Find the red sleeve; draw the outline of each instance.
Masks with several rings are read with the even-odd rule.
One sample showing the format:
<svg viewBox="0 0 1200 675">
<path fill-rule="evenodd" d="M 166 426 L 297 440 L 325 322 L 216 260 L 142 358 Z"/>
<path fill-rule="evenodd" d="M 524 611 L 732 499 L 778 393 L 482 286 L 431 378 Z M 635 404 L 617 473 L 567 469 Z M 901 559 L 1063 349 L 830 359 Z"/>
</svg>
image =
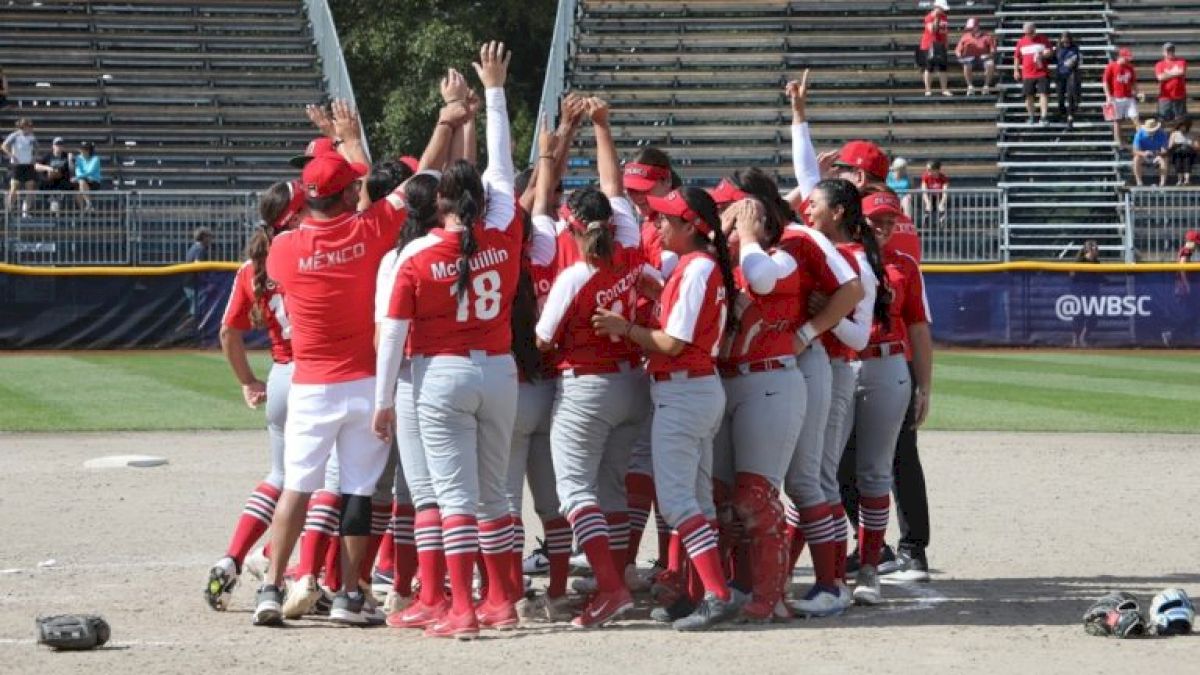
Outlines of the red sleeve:
<svg viewBox="0 0 1200 675">
<path fill-rule="evenodd" d="M 360 215 L 365 229 L 374 244 L 379 244 L 381 248 L 381 254 L 395 246 L 401 229 L 406 221 L 408 212 L 402 189 L 397 190 L 374 202 L 364 211 Z"/>
<path fill-rule="evenodd" d="M 1102 82 L 1107 85 L 1111 93 L 1114 89 L 1112 80 L 1113 68 L 1113 63 L 1109 63 L 1104 69 L 1102 77 Z"/>
<path fill-rule="evenodd" d="M 413 256 L 407 259 L 400 267 L 389 304 L 388 317 L 394 319 L 406 319 L 410 320 L 415 317 L 416 293 L 418 282 Z"/>
<path fill-rule="evenodd" d="M 253 269 L 252 263 L 247 263 L 238 270 L 235 276 L 230 296 L 222 322 L 224 326 L 243 331 L 250 331 L 253 327 L 250 316 L 254 301 L 252 281 Z"/>
<path fill-rule="evenodd" d="M 909 258 L 905 262 L 905 281 L 906 285 L 904 303 L 901 312 L 901 316 L 907 326 L 929 321 L 923 276 L 918 265 Z"/>
<path fill-rule="evenodd" d="M 802 268 L 806 268 L 815 280 L 817 289 L 824 295 L 833 295 L 842 285 L 833 272 L 820 246 L 809 238 L 805 237 L 800 239 L 802 243 L 800 263 Z"/>
<path fill-rule="evenodd" d="M 1160 76 L 1166 70 L 1165 65 L 1165 59 L 1164 61 L 1160 61 L 1155 64 L 1154 70 L 1156 77 Z"/>
<path fill-rule="evenodd" d="M 269 278 L 273 280 L 281 290 L 286 293 L 291 279 L 291 272 L 296 269 L 291 244 L 292 237 L 296 236 L 292 230 L 278 234 L 273 241 L 267 257 L 267 269 Z"/>
</svg>

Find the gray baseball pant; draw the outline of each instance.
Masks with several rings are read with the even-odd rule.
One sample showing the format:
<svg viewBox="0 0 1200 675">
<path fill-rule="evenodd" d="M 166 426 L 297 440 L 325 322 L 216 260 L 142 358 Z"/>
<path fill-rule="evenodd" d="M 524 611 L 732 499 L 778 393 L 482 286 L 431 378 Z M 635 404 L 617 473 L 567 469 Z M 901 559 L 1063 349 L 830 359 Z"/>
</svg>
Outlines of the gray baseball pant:
<svg viewBox="0 0 1200 675">
<path fill-rule="evenodd" d="M 569 371 L 564 372 L 559 382 L 550 434 L 551 452 L 561 514 L 566 516 L 585 506 L 598 506 L 604 513 L 625 512 L 627 508 L 625 477 L 629 469 L 632 447 L 648 421 L 650 406 L 648 390 L 643 373 L 633 365 L 612 374 L 575 376 Z"/>
<path fill-rule="evenodd" d="M 840 359 L 831 359 L 831 389 L 829 417 L 826 428 L 820 478 L 826 501 L 831 504 L 840 503 L 841 497 L 839 481 L 837 475 L 843 452 L 849 438 L 852 427 L 859 362 L 850 362 Z"/>
<path fill-rule="evenodd" d="M 674 528 L 693 516 L 702 515 L 709 521 L 716 520 L 712 481 L 713 442 L 721 422 L 725 405 L 725 391 L 716 375 L 689 379 L 682 373 L 672 373 L 672 379 L 652 382 L 651 388 L 654 410 L 652 426 L 652 452 L 657 504 L 666 522 Z"/>
<path fill-rule="evenodd" d="M 824 437 L 830 409 L 831 381 L 832 377 L 830 361 L 823 345 L 817 340 L 798 358 L 799 368 L 805 379 L 807 395 L 801 430 L 785 479 L 785 492 L 797 508 L 804 508 L 826 503 L 826 498 L 821 485 L 821 469 L 824 450 Z"/>
<path fill-rule="evenodd" d="M 509 515 L 505 485 L 518 397 L 517 369 L 511 354 L 491 356 L 482 351 L 473 351 L 467 356 L 444 355 L 413 358 L 413 378 L 420 433 L 441 516 L 476 516 L 481 520 L 493 520 Z"/>
<path fill-rule="evenodd" d="M 527 475 L 536 512 L 543 521 L 558 518 L 559 505 L 551 450 L 550 435 L 553 408 L 558 384 L 553 378 L 541 381 L 520 384 L 507 477 L 507 493 L 510 511 L 518 518 L 522 513 L 524 483 Z"/>
<path fill-rule="evenodd" d="M 760 372 L 750 372 L 734 377 L 721 378 L 727 398 L 722 423 L 714 442 L 713 477 L 733 487 L 738 473 L 751 473 L 764 477 L 778 488 L 790 462 L 802 426 L 802 412 L 806 407 L 807 393 L 803 377 L 794 365 L 794 358 L 782 359 L 793 363 L 788 369 Z"/>
<path fill-rule="evenodd" d="M 397 383 L 395 399 L 396 423 L 396 441 L 399 460 L 396 467 L 393 490 L 397 501 L 402 501 L 402 492 L 407 498 L 406 503 L 411 502 L 417 509 L 438 504 L 430 475 L 419 429 L 413 383 L 411 363 L 402 365 Z"/>
<path fill-rule="evenodd" d="M 884 357 L 864 360 L 859 369 L 854 408 L 852 412 L 856 440 L 857 482 L 859 495 L 874 496 L 888 495 L 892 491 L 894 454 L 897 441 L 912 396 L 910 371 L 903 353 Z"/>
</svg>

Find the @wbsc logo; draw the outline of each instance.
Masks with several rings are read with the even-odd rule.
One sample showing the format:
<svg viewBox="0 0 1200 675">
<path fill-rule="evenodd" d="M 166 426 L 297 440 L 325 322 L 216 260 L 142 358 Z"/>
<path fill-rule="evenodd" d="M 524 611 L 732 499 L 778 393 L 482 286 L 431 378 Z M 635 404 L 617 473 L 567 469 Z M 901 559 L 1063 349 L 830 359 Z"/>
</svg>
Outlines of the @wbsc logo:
<svg viewBox="0 0 1200 675">
<path fill-rule="evenodd" d="M 1055 301 L 1055 312 L 1060 321 L 1070 321 L 1076 317 L 1116 317 L 1151 316 L 1152 312 L 1149 308 L 1151 296 L 1128 296 L 1110 295 L 1088 296 L 1062 295 Z"/>
</svg>

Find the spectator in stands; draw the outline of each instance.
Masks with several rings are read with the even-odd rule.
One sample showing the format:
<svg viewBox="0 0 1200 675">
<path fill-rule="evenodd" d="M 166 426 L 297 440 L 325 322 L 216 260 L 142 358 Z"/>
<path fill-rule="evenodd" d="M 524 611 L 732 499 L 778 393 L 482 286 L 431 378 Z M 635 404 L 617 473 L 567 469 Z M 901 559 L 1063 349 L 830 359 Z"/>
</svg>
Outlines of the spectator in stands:
<svg viewBox="0 0 1200 675">
<path fill-rule="evenodd" d="M 74 191 L 72 180 L 74 173 L 74 156 L 66 150 L 63 139 L 56 136 L 52 141 L 51 152 L 43 156 L 34 167 L 41 176 L 39 189 L 46 191 Z M 55 195 L 50 198 L 50 208 L 52 212 L 58 212 L 60 205 L 59 197 Z"/>
<path fill-rule="evenodd" d="M 1139 121 L 1138 102 L 1144 97 L 1139 93 L 1136 71 L 1132 63 L 1133 59 L 1132 51 L 1127 48 L 1121 48 L 1118 52 L 1118 59 L 1106 65 L 1102 78 L 1102 85 L 1105 96 L 1105 117 L 1112 120 L 1114 139 L 1119 146 L 1123 145 L 1120 128 L 1122 119 L 1129 119 L 1137 128 Z"/>
<path fill-rule="evenodd" d="M 0 150 L 9 158 L 11 168 L 9 193 L 6 203 L 6 209 L 11 211 L 15 204 L 17 192 L 21 190 L 30 191 L 36 190 L 37 182 L 37 175 L 34 161 L 37 145 L 32 122 L 26 118 L 19 118 L 16 123 L 16 130 L 10 134 L 0 146 Z M 27 217 L 31 200 L 26 196 L 22 203 L 22 215 Z"/>
<path fill-rule="evenodd" d="M 1162 46 L 1163 58 L 1155 65 L 1155 74 L 1160 86 L 1158 101 L 1158 115 L 1163 124 L 1171 124 L 1187 116 L 1187 93 L 1186 89 L 1187 65 L 1186 60 L 1175 58 L 1175 44 L 1168 42 Z"/>
<path fill-rule="evenodd" d="M 184 294 L 188 302 L 188 315 L 177 330 L 199 327 L 202 318 L 200 313 L 206 304 L 205 299 L 208 281 L 208 275 L 201 272 L 191 274 L 184 287 Z M 209 251 L 213 238 L 213 231 L 207 227 L 198 227 L 193 234 L 193 243 L 188 249 L 185 256 L 185 263 L 200 263 L 209 261 Z"/>
<path fill-rule="evenodd" d="M 1192 124 L 1191 119 L 1186 117 L 1177 123 L 1169 139 L 1169 154 L 1177 179 L 1176 185 L 1183 186 L 1190 184 L 1190 175 L 1197 156 L 1197 152 L 1200 148 L 1200 141 L 1191 134 Z"/>
<path fill-rule="evenodd" d="M 2 66 L 0 66 L 0 107 L 4 106 L 7 102 L 8 88 L 8 82 Z"/>
<path fill-rule="evenodd" d="M 1037 33 L 1036 25 L 1032 22 L 1026 22 L 1023 28 L 1024 36 L 1016 43 L 1014 63 L 1014 79 L 1021 81 L 1027 115 L 1027 124 L 1034 125 L 1034 98 L 1035 94 L 1040 98 L 1040 126 L 1046 126 L 1048 122 L 1048 106 L 1049 84 L 1047 64 L 1053 55 L 1054 47 L 1048 38 Z"/>
<path fill-rule="evenodd" d="M 981 90 L 982 95 L 988 95 L 995 80 L 995 65 L 996 41 L 991 33 L 983 31 L 977 18 L 971 16 L 966 23 L 965 30 L 956 48 L 956 55 L 961 63 L 967 87 L 966 96 L 972 96 L 975 92 L 973 72 L 977 70 L 984 70 L 984 78 Z"/>
<path fill-rule="evenodd" d="M 912 179 L 908 175 L 908 163 L 906 159 L 899 157 L 892 162 L 890 171 L 886 180 L 887 186 L 900 198 L 905 214 L 911 218 L 912 211 L 911 202 Z"/>
<path fill-rule="evenodd" d="M 1165 187 L 1168 176 L 1167 154 L 1169 137 L 1158 120 L 1154 118 L 1149 118 L 1136 133 L 1133 140 L 1132 163 L 1136 186 L 1143 186 L 1143 168 L 1146 163 L 1153 163 L 1159 167 L 1159 187 Z"/>
<path fill-rule="evenodd" d="M 932 95 L 931 86 L 932 72 L 938 71 L 943 96 L 953 96 L 948 87 L 947 74 L 948 58 L 947 54 L 949 25 L 947 14 L 948 8 L 948 0 L 935 0 L 933 8 L 924 19 L 924 28 L 917 56 L 917 65 L 924 70 L 923 77 L 926 97 Z"/>
<path fill-rule="evenodd" d="M 1074 43 L 1073 37 L 1069 31 L 1064 31 L 1061 35 L 1056 51 L 1056 87 L 1058 94 L 1058 114 L 1060 118 L 1065 119 L 1068 131 L 1073 127 L 1074 119 L 1079 107 L 1082 93 L 1082 86 L 1080 74 L 1080 68 L 1082 64 L 1080 47 Z"/>
<path fill-rule="evenodd" d="M 924 218 L 929 218 L 936 210 L 938 226 L 944 226 L 948 218 L 948 194 L 947 189 L 950 183 L 949 178 L 942 171 L 941 161 L 931 159 L 927 164 L 927 168 L 921 179 L 923 210 Z"/>
<path fill-rule="evenodd" d="M 1078 297 L 1093 297 L 1099 293 L 1101 279 L 1097 274 L 1089 272 L 1078 273 L 1073 270 L 1070 275 L 1072 283 L 1072 292 Z M 1077 348 L 1086 347 L 1088 334 L 1095 328 L 1097 317 L 1080 313 L 1072 318 L 1072 346 Z M 1075 263 L 1080 264 L 1100 264 L 1100 250 L 1096 240 L 1086 240 L 1077 255 Z"/>
<path fill-rule="evenodd" d="M 77 201 L 82 208 L 89 210 L 93 207 L 88 193 L 100 189 L 102 185 L 101 160 L 99 156 L 95 155 L 93 142 L 85 141 L 80 144 L 80 155 L 75 158 L 74 165 L 74 177 L 71 181 L 76 184 L 80 193 L 77 197 Z"/>
</svg>

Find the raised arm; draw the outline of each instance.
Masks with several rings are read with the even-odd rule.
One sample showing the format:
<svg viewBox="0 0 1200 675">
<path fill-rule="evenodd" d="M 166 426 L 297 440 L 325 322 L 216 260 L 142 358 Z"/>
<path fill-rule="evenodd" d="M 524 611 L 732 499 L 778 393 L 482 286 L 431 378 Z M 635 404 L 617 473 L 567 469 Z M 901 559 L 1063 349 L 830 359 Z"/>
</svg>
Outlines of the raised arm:
<svg viewBox="0 0 1200 675">
<path fill-rule="evenodd" d="M 527 190 L 535 193 L 531 212 L 533 229 L 528 247 L 530 262 L 536 266 L 550 265 L 554 260 L 556 253 L 556 218 L 553 212 L 553 196 L 559 177 L 556 170 L 557 162 L 552 150 L 556 145 L 556 133 L 550 129 L 549 117 L 543 115 L 539 129 L 538 144 L 539 154 L 534 182 Z"/>
<path fill-rule="evenodd" d="M 809 71 L 805 70 L 799 81 L 790 81 L 785 90 L 790 99 L 793 116 L 791 128 L 792 138 L 792 162 L 798 187 L 786 197 L 788 201 L 797 205 L 807 198 L 821 178 L 821 171 L 816 152 L 812 142 L 810 129 L 807 121 L 806 110 Z"/>
<path fill-rule="evenodd" d="M 362 133 L 361 126 L 357 113 L 346 100 L 337 99 L 331 103 L 331 116 L 336 139 L 340 140 L 338 150 L 348 162 L 369 165 L 370 161 L 362 141 Z M 363 210 L 369 207 L 371 202 L 367 188 L 366 181 L 361 181 L 358 209 Z"/>
<path fill-rule="evenodd" d="M 472 64 L 484 86 L 487 116 L 486 137 L 488 156 L 488 165 L 483 175 L 483 181 L 491 190 L 513 196 L 515 173 L 512 160 L 511 135 L 505 92 L 505 86 L 511 54 L 502 43 L 493 41 L 484 44 L 480 51 L 480 61 Z M 513 204 L 508 204 L 507 208 L 511 209 Z"/>
<path fill-rule="evenodd" d="M 624 196 L 623 178 L 615 144 L 609 124 L 609 107 L 607 102 L 594 96 L 588 102 L 588 111 L 593 123 L 596 145 L 598 174 L 602 192 L 611 199 Z"/>
<path fill-rule="evenodd" d="M 454 103 L 445 106 L 440 110 L 438 120 L 434 128 L 429 141 L 420 159 L 419 170 L 440 170 L 444 168 L 452 140 L 457 131 L 466 121 L 469 116 L 467 108 L 462 103 Z"/>
<path fill-rule="evenodd" d="M 446 76 L 441 80 L 439 88 L 444 105 L 461 104 L 470 111 L 470 104 L 468 98 L 469 90 L 464 77 L 456 70 L 452 68 L 447 71 Z M 435 157 L 435 164 L 431 167 L 441 171 L 452 160 L 464 159 L 466 148 L 465 128 L 467 123 L 455 128 L 450 143 L 444 156 L 439 163 Z"/>
</svg>

